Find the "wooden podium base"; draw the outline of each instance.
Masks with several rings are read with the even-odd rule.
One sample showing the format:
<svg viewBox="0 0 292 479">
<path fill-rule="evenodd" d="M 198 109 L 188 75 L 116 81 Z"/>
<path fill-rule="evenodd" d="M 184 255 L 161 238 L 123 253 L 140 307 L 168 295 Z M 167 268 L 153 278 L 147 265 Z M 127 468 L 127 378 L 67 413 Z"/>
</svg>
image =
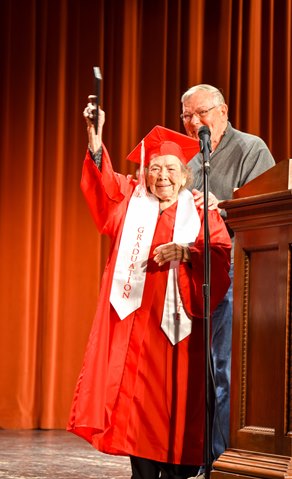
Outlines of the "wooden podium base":
<svg viewBox="0 0 292 479">
<path fill-rule="evenodd" d="M 232 449 L 227 449 L 213 464 L 213 468 L 210 475 L 211 479 L 279 479 L 292 479 L 292 457 L 259 453 L 251 451 Z"/>
<path fill-rule="evenodd" d="M 215 461 L 210 475 L 211 479 L 292 479 L 292 159 L 280 161 L 272 168 L 234 192 L 234 198 L 219 205 L 227 210 L 227 223 L 235 234 L 234 275 L 234 298 L 232 340 L 231 395 L 230 432 L 230 447 Z"/>
</svg>

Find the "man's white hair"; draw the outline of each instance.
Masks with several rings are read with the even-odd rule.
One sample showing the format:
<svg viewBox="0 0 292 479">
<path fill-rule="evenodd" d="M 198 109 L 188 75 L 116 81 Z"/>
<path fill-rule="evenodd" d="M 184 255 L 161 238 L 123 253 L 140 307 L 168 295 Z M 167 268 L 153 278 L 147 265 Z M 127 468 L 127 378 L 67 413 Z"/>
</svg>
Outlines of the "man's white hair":
<svg viewBox="0 0 292 479">
<path fill-rule="evenodd" d="M 200 90 L 205 91 L 206 91 L 212 94 L 214 99 L 214 104 L 217 106 L 225 103 L 225 100 L 223 95 L 220 90 L 213 86 L 208 84 L 201 84 L 191 87 L 182 95 L 181 100 L 182 103 L 187 100 L 196 92 Z"/>
</svg>

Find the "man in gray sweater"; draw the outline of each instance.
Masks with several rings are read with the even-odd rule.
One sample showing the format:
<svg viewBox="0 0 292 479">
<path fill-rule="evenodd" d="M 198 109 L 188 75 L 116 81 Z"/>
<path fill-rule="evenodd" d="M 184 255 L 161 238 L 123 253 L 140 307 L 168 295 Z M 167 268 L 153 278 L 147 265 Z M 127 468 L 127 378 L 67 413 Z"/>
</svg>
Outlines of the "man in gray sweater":
<svg viewBox="0 0 292 479">
<path fill-rule="evenodd" d="M 261 138 L 234 129 L 228 119 L 228 107 L 222 94 L 215 86 L 200 84 L 192 87 L 182 95 L 182 112 L 181 116 L 187 135 L 199 140 L 198 134 L 199 128 L 204 125 L 210 127 L 211 149 L 209 178 L 209 192 L 208 205 L 210 209 L 215 209 L 221 201 L 231 199 L 234 189 L 239 188 L 276 164 L 267 146 Z M 214 415 L 212 445 L 213 459 L 217 458 L 228 446 L 229 442 L 230 387 L 231 350 L 233 286 L 233 264 L 231 264 L 230 276 L 231 280 L 231 285 L 224 299 L 212 316 L 212 354 L 216 391 L 215 411 Z M 188 164 L 194 172 L 194 181 L 192 188 L 196 204 L 203 207 L 204 198 L 203 187 L 204 182 L 202 153 L 198 153 Z M 222 210 L 220 215 L 225 216 L 226 212 Z M 229 235 L 233 236 L 232 230 Z"/>
</svg>

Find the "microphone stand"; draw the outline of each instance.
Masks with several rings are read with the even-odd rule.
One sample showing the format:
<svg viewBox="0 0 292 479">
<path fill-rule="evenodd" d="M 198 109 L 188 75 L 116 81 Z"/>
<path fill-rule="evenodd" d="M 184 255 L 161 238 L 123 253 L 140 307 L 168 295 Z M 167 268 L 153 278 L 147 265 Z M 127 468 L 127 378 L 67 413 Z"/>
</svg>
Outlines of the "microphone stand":
<svg viewBox="0 0 292 479">
<path fill-rule="evenodd" d="M 210 271 L 211 267 L 209 237 L 208 207 L 209 185 L 210 157 L 211 148 L 210 139 L 210 129 L 206 126 L 202 126 L 199 130 L 198 134 L 200 139 L 200 150 L 203 156 L 204 194 L 204 282 L 203 286 L 204 308 L 204 328 L 205 350 L 205 393 L 206 397 L 205 424 L 205 447 L 204 451 L 205 463 L 205 478 L 209 479 L 212 465 L 212 431 L 211 400 L 210 389 L 212 364 L 210 356 Z"/>
</svg>

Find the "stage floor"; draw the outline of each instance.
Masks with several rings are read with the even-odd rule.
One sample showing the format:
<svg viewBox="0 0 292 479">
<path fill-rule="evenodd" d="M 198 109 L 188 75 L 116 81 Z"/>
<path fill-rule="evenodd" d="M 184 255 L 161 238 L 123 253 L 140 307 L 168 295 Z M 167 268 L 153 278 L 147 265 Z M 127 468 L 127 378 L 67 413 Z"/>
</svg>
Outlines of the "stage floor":
<svg viewBox="0 0 292 479">
<path fill-rule="evenodd" d="M 85 441 L 72 434 L 62 430 L 23 430 L 19 431 L 4 430 L 0 432 L 0 478 L 19 479 L 100 479 L 104 478 L 121 479 L 130 479 L 132 474 L 128 457 L 113 456 L 102 454 L 97 451 Z"/>
</svg>

